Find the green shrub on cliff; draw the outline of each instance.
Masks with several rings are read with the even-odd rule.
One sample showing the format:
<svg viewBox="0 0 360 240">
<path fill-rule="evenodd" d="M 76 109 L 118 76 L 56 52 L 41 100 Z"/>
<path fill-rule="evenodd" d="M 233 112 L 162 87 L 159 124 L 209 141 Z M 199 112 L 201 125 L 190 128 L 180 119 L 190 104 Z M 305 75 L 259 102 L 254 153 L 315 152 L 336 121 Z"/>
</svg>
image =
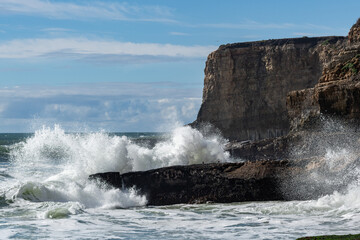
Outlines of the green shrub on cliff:
<svg viewBox="0 0 360 240">
<path fill-rule="evenodd" d="M 346 71 L 351 70 L 353 74 L 357 74 L 358 70 L 355 66 L 354 63 L 350 62 L 346 64 L 342 67 L 343 72 L 344 71 Z"/>
</svg>

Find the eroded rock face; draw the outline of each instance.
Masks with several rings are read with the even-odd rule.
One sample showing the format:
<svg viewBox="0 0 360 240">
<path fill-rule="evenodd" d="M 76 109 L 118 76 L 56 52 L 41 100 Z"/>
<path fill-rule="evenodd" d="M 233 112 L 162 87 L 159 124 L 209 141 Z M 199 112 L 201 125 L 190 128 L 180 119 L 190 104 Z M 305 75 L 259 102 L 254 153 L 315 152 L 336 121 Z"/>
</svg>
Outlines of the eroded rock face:
<svg viewBox="0 0 360 240">
<path fill-rule="evenodd" d="M 334 55 L 329 63 L 325 65 L 322 75 L 317 84 L 312 88 L 305 89 L 298 91 L 293 91 L 288 94 L 287 101 L 288 112 L 291 122 L 291 130 L 296 131 L 314 125 L 314 121 L 316 121 L 323 115 L 340 118 L 351 123 L 358 123 L 360 118 L 360 28 L 360 20 L 351 28 L 349 34 L 349 42 L 342 47 L 335 50 Z"/>
<path fill-rule="evenodd" d="M 336 80 L 318 84 L 313 88 L 298 91 L 290 92 L 287 98 L 287 102 L 289 111 L 289 115 L 291 119 L 291 130 L 296 131 L 304 129 L 316 127 L 316 122 L 323 116 L 330 116 L 336 118 L 340 118 L 341 120 L 353 125 L 355 131 L 358 127 L 358 125 L 360 118 L 360 89 L 359 74 L 346 79 L 335 81 Z"/>
<path fill-rule="evenodd" d="M 209 122 L 221 130 L 224 136 L 231 140 L 256 140 L 281 136 L 287 134 L 289 130 L 289 124 L 286 106 L 286 95 L 291 91 L 312 87 L 318 82 L 325 64 L 332 59 L 334 52 L 346 42 L 346 37 L 331 37 L 305 38 L 273 40 L 225 45 L 209 55 L 206 65 L 203 95 L 203 102 L 197 118 L 193 125 L 198 125 L 204 122 Z"/>
<path fill-rule="evenodd" d="M 360 17 L 357 21 L 352 27 L 349 32 L 348 37 L 350 43 L 353 43 L 360 42 Z"/>
</svg>

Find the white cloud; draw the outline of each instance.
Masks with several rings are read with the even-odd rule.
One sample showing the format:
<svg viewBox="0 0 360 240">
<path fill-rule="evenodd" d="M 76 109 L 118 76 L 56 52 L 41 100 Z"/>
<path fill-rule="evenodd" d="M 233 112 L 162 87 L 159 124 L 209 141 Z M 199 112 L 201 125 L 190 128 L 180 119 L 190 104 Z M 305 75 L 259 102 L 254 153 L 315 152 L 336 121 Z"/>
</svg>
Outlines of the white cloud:
<svg viewBox="0 0 360 240">
<path fill-rule="evenodd" d="M 194 116 L 194 113 L 195 115 L 198 109 L 195 108 L 195 103 L 193 102 L 188 102 L 181 107 L 181 112 L 183 116 L 187 117 Z"/>
<path fill-rule="evenodd" d="M 158 102 L 159 104 L 163 103 L 167 103 L 171 100 L 167 99 L 159 99 Z"/>
<path fill-rule="evenodd" d="M 41 29 L 41 31 L 46 32 L 72 32 L 75 30 L 64 28 L 43 28 L 45 29 Z"/>
<path fill-rule="evenodd" d="M 194 121 L 201 102 L 201 88 L 182 88 L 179 84 L 159 83 L 113 83 L 87 84 L 79 85 L 73 84 L 61 87 L 57 86 L 33 86 L 14 88 L 0 88 L 0 132 L 21 132 L 34 131 L 43 124 L 47 125 L 60 124 L 68 131 L 81 131 L 85 129 L 92 131 L 103 129 L 107 131 L 167 131 L 176 124 L 186 124 Z"/>
<path fill-rule="evenodd" d="M 165 131 L 170 129 L 175 125 L 181 125 L 189 123 L 195 120 L 197 111 L 200 106 L 200 102 L 193 102 L 188 99 L 172 99 L 167 103 L 160 104 L 156 101 L 150 99 L 138 100 L 133 98 L 130 102 L 128 98 L 117 97 L 107 98 L 106 101 L 111 102 L 111 107 L 103 108 L 103 97 L 94 97 L 90 102 L 85 96 L 75 97 L 67 97 L 66 101 L 63 95 L 57 98 L 52 98 L 34 99 L 25 97 L 14 101 L 7 99 L 8 105 L 0 116 L 0 132 L 20 131 L 21 132 L 33 130 L 34 118 L 36 119 L 37 126 L 57 124 L 64 126 L 66 131 L 78 131 L 84 127 L 91 131 L 95 131 L 102 129 L 109 131 Z M 194 111 L 188 112 L 185 117 L 182 113 L 184 106 L 188 106 L 193 105 Z M 23 122 L 18 125 L 13 124 L 19 119 Z M 55 101 L 57 103 L 47 103 Z M 25 109 L 24 105 L 28 105 Z M 71 100 L 71 103 L 66 102 Z"/>
<path fill-rule="evenodd" d="M 191 88 L 184 88 L 180 83 L 162 82 L 136 83 L 125 82 L 104 82 L 100 83 L 73 84 L 58 86 L 34 85 L 27 85 L 12 87 L 0 87 L 0 98 L 20 98 L 24 97 L 29 98 L 47 98 L 57 96 L 67 96 L 71 97 L 76 96 L 101 97 L 107 96 L 116 97 L 122 96 L 129 97 L 131 96 L 139 99 L 144 98 L 154 99 L 159 104 L 168 102 L 172 99 L 182 98 L 185 97 L 192 101 L 201 101 L 202 86 L 195 86 Z M 110 106 L 111 102 L 106 101 L 104 97 L 104 106 Z"/>
<path fill-rule="evenodd" d="M 70 104 L 61 104 L 55 103 L 57 104 L 46 104 L 44 107 L 44 112 L 41 114 L 44 116 L 59 117 L 60 115 L 63 119 L 65 117 L 69 118 L 78 119 L 85 118 L 90 114 L 91 114 L 92 110 L 91 106 L 78 106 Z"/>
<path fill-rule="evenodd" d="M 83 1 L 83 4 L 66 2 L 38 0 L 0 0 L 0 12 L 11 14 L 18 14 L 42 16 L 50 18 L 67 19 L 106 19 L 132 21 L 145 21 L 168 22 L 176 22 L 169 18 L 172 16 L 170 8 L 157 6 L 149 6 L 131 5 L 127 3 L 119 3 L 115 1 L 104 2 L 100 1 Z"/>
<path fill-rule="evenodd" d="M 176 106 L 167 106 L 169 107 L 164 107 L 161 111 L 162 118 L 166 119 L 167 120 L 174 121 L 174 122 L 178 120 L 178 110 Z"/>
<path fill-rule="evenodd" d="M 108 56 L 112 57 L 117 56 L 146 56 L 159 57 L 182 58 L 191 58 L 206 57 L 209 53 L 217 48 L 216 46 L 188 46 L 167 44 L 147 43 L 142 43 L 124 42 L 104 40 L 91 40 L 83 38 L 66 38 L 44 39 L 38 38 L 36 39 L 19 39 L 0 43 L 0 58 L 7 59 L 21 59 L 43 57 L 53 58 L 56 57 L 63 57 L 82 58 L 98 56 Z"/>
<path fill-rule="evenodd" d="M 189 34 L 188 33 L 178 32 L 170 32 L 170 35 L 179 36 L 188 36 Z"/>
<path fill-rule="evenodd" d="M 1 103 L 0 106 L 0 114 L 6 109 L 7 105 L 3 103 Z"/>
</svg>

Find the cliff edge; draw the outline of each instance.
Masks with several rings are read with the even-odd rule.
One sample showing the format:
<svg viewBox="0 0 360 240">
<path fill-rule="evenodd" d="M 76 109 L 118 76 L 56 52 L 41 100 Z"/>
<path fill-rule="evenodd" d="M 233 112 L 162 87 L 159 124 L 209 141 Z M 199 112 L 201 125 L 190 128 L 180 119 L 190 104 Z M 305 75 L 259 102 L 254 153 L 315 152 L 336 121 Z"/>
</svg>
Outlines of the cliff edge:
<svg viewBox="0 0 360 240">
<path fill-rule="evenodd" d="M 324 68 L 333 58 L 335 54 L 347 44 L 347 37 L 318 37 L 314 38 L 302 37 L 304 38 L 283 39 L 241 43 L 223 45 L 209 55 L 206 63 L 203 93 L 203 101 L 196 120 L 191 126 L 199 126 L 203 123 L 210 123 L 220 130 L 224 136 L 230 140 L 258 140 L 286 135 L 290 128 L 286 104 L 286 95 L 291 91 L 314 87 L 321 75 Z"/>
</svg>

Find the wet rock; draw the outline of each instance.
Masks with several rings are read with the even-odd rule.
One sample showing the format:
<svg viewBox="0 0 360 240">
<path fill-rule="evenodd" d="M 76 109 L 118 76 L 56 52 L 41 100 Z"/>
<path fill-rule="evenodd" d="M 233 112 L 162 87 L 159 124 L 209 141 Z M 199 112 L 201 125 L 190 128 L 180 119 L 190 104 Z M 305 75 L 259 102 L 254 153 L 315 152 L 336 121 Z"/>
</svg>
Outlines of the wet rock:
<svg viewBox="0 0 360 240">
<path fill-rule="evenodd" d="M 149 205 L 162 205 L 182 203 L 194 203 L 217 202 L 224 203 L 228 202 L 251 201 L 282 200 L 284 198 L 279 188 L 274 187 L 278 179 L 275 170 L 281 167 L 285 163 L 275 162 L 264 162 L 265 166 L 259 163 L 256 165 L 264 166 L 255 172 L 249 172 L 250 167 L 245 163 L 206 164 L 204 165 L 179 166 L 170 167 L 142 172 L 134 172 L 122 174 L 116 173 L 101 173 L 90 176 L 92 178 L 100 179 L 118 188 L 125 188 L 134 187 L 139 190 L 139 193 L 147 195 Z"/>
<path fill-rule="evenodd" d="M 118 188 L 127 188 L 134 187 L 139 190 L 139 193 L 146 195 L 149 205 L 164 205 L 182 203 L 229 202 L 245 201 L 264 200 L 281 200 L 282 196 L 278 189 L 273 187 L 276 180 L 275 175 L 263 172 L 257 172 L 255 178 L 249 176 L 243 178 L 244 174 L 238 170 L 247 165 L 243 163 L 228 163 L 226 164 L 213 164 L 182 166 L 176 166 L 141 172 L 132 172 L 123 174 L 115 173 L 101 173 L 90 176 L 92 178 L 100 179 Z M 237 177 L 239 174 L 243 177 Z"/>
<path fill-rule="evenodd" d="M 327 176 L 327 182 L 318 181 L 322 175 L 321 170 L 325 176 L 330 170 L 318 159 L 310 158 L 299 161 L 276 161 L 266 160 L 253 162 L 208 164 L 184 166 L 176 166 L 163 168 L 140 172 L 132 172 L 121 174 L 117 172 L 101 173 L 91 175 L 90 178 L 103 181 L 117 188 L 123 189 L 135 187 L 139 193 L 146 196 L 149 205 L 164 205 L 184 203 L 200 203 L 213 202 L 222 203 L 252 201 L 287 200 L 300 200 L 316 198 L 325 194 L 329 194 L 336 190 L 341 190 L 351 179 L 344 179 L 340 172 L 333 171 L 331 175 L 333 179 L 331 182 Z M 317 176 L 316 180 L 312 176 L 315 172 Z M 342 176 L 343 181 L 339 181 L 338 176 Z"/>
</svg>

